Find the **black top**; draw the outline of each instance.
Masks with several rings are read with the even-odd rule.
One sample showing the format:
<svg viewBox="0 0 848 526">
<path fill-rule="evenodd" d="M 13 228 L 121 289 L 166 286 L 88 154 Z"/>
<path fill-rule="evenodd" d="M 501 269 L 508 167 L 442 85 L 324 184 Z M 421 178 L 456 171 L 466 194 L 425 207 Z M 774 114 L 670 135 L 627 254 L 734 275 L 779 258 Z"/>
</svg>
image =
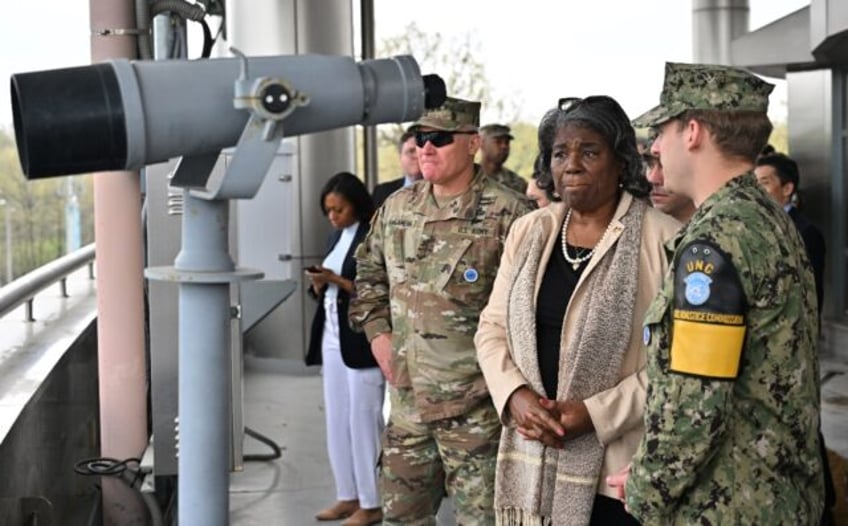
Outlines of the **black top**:
<svg viewBox="0 0 848 526">
<path fill-rule="evenodd" d="M 820 230 L 807 218 L 794 207 L 789 209 L 789 214 L 796 226 L 803 240 L 808 258 L 811 264 L 814 276 L 817 299 L 820 317 L 823 301 L 823 276 L 825 261 L 825 255 L 826 251 L 824 238 Z"/>
<path fill-rule="evenodd" d="M 553 250 L 544 274 L 536 304 L 536 327 L 537 349 L 540 373 L 547 398 L 556 399 L 562 330 L 566 309 L 581 274 L 589 261 L 582 262 L 575 271 L 571 263 L 567 262 L 562 253 L 561 244 L 557 243 Z M 568 245 L 570 257 L 585 253 L 588 249 Z"/>
<path fill-rule="evenodd" d="M 384 202 L 390 195 L 404 186 L 405 182 L 405 178 L 403 175 L 402 177 L 383 183 L 377 185 L 374 189 L 372 198 L 374 202 L 375 208 L 380 208 Z"/>
</svg>

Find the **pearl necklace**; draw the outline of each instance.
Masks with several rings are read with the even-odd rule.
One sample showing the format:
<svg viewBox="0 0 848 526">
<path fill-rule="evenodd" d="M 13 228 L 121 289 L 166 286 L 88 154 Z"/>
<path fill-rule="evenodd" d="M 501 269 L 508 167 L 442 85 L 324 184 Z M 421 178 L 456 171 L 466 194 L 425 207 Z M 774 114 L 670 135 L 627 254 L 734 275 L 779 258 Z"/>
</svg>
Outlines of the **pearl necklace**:
<svg viewBox="0 0 848 526">
<path fill-rule="evenodd" d="M 568 263 L 572 265 L 573 270 L 577 270 L 581 264 L 590 259 L 594 254 L 597 248 L 607 236 L 612 227 L 612 221 L 609 222 L 603 234 L 595 246 L 587 253 L 581 256 L 571 257 L 567 248 L 567 231 L 572 212 L 572 208 L 569 208 L 563 226 L 561 234 L 561 246 L 564 257 Z"/>
</svg>

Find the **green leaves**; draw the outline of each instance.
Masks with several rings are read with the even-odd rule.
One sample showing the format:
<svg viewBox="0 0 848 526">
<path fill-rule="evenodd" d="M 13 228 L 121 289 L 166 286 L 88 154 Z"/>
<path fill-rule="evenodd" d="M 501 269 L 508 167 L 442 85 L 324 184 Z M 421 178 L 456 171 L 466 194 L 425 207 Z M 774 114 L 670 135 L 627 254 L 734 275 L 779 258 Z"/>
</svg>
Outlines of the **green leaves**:
<svg viewBox="0 0 848 526">
<path fill-rule="evenodd" d="M 14 138 L 10 130 L 0 127 L 0 199 L 6 204 L 0 206 L 0 262 L 6 262 L 6 223 L 8 219 L 12 258 L 13 278 L 20 276 L 60 256 L 65 253 L 65 207 L 69 190 L 73 190 L 79 202 L 82 238 L 82 246 L 93 241 L 93 186 L 91 176 L 74 177 L 69 184 L 66 177 L 29 181 L 22 174 Z M 5 268 L 0 275 L 5 285 Z"/>
</svg>

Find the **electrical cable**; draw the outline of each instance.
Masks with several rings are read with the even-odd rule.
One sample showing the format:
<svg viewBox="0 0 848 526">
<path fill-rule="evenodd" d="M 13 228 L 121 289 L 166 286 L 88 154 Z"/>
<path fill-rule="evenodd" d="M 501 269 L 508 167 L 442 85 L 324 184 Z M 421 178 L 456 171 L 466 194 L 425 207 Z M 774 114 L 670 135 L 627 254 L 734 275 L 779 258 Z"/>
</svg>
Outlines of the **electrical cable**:
<svg viewBox="0 0 848 526">
<path fill-rule="evenodd" d="M 274 452 L 270 454 L 261 454 L 243 455 L 243 461 L 267 461 L 274 460 L 281 457 L 281 448 L 273 440 L 245 426 L 244 431 L 245 434 L 269 446 Z"/>
<path fill-rule="evenodd" d="M 140 468 L 140 458 L 129 458 L 122 460 L 104 457 L 79 460 L 74 466 L 74 471 L 78 474 L 85 476 L 109 476 L 118 477 L 132 489 L 139 493 L 151 516 L 151 522 L 153 526 L 162 526 L 162 512 L 154 496 L 141 490 L 141 484 L 146 473 Z"/>
<path fill-rule="evenodd" d="M 209 58 L 211 54 L 212 48 L 214 44 L 214 40 L 212 36 L 211 31 L 208 24 L 205 19 L 201 19 L 199 22 L 201 25 L 203 32 L 203 46 L 202 51 L 201 58 Z"/>
<path fill-rule="evenodd" d="M 191 4 L 183 0 L 159 0 L 150 5 L 150 16 L 153 17 L 165 12 L 170 12 L 174 15 L 190 21 L 196 22 L 200 24 L 203 32 L 203 46 L 201 56 L 203 58 L 209 58 L 215 41 L 208 24 L 205 19 L 206 12 L 203 6 L 195 4 Z M 171 58 L 178 58 L 172 49 Z"/>
</svg>

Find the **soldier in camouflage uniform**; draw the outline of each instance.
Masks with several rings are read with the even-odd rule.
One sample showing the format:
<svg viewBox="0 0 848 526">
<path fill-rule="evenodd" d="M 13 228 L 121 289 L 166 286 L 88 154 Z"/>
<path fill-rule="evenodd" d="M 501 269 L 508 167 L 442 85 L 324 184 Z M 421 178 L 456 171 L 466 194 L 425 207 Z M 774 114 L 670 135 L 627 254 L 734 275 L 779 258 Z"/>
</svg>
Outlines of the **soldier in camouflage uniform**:
<svg viewBox="0 0 848 526">
<path fill-rule="evenodd" d="M 610 478 L 610 484 L 619 486 L 630 512 L 644 524 L 760 524 L 817 524 L 823 509 L 822 463 L 818 451 L 819 389 L 817 350 L 817 308 L 813 276 L 799 235 L 785 212 L 759 188 L 753 172 L 754 161 L 772 129 L 766 112 L 771 85 L 742 70 L 727 67 L 668 63 L 660 105 L 636 120 L 634 124 L 655 127 L 660 133 L 650 150 L 662 160 L 668 189 L 691 198 L 698 208 L 687 227 L 669 245 L 672 272 L 645 316 L 644 340 L 648 348 L 648 389 L 644 436 L 628 474 Z"/>
<path fill-rule="evenodd" d="M 390 384 L 391 415 L 384 435 L 381 479 L 384 525 L 431 525 L 446 489 L 453 498 L 458 524 L 494 524 L 493 487 L 500 424 L 476 358 L 473 340 L 479 315 L 490 294 L 507 233 L 513 220 L 529 211 L 529 204 L 510 190 L 486 178 L 472 162 L 478 147 L 479 103 L 449 98 L 441 108 L 429 112 L 413 125 L 424 179 L 391 195 L 372 221 L 371 231 L 357 252 L 356 296 L 349 309 L 351 322 L 366 332 L 374 354 Z"/>
<path fill-rule="evenodd" d="M 510 154 L 510 143 L 514 138 L 509 127 L 501 124 L 489 124 L 480 128 L 481 146 L 481 164 L 483 171 L 487 176 L 508 187 L 524 195 L 528 185 L 527 181 L 515 172 L 503 166 Z"/>
</svg>

